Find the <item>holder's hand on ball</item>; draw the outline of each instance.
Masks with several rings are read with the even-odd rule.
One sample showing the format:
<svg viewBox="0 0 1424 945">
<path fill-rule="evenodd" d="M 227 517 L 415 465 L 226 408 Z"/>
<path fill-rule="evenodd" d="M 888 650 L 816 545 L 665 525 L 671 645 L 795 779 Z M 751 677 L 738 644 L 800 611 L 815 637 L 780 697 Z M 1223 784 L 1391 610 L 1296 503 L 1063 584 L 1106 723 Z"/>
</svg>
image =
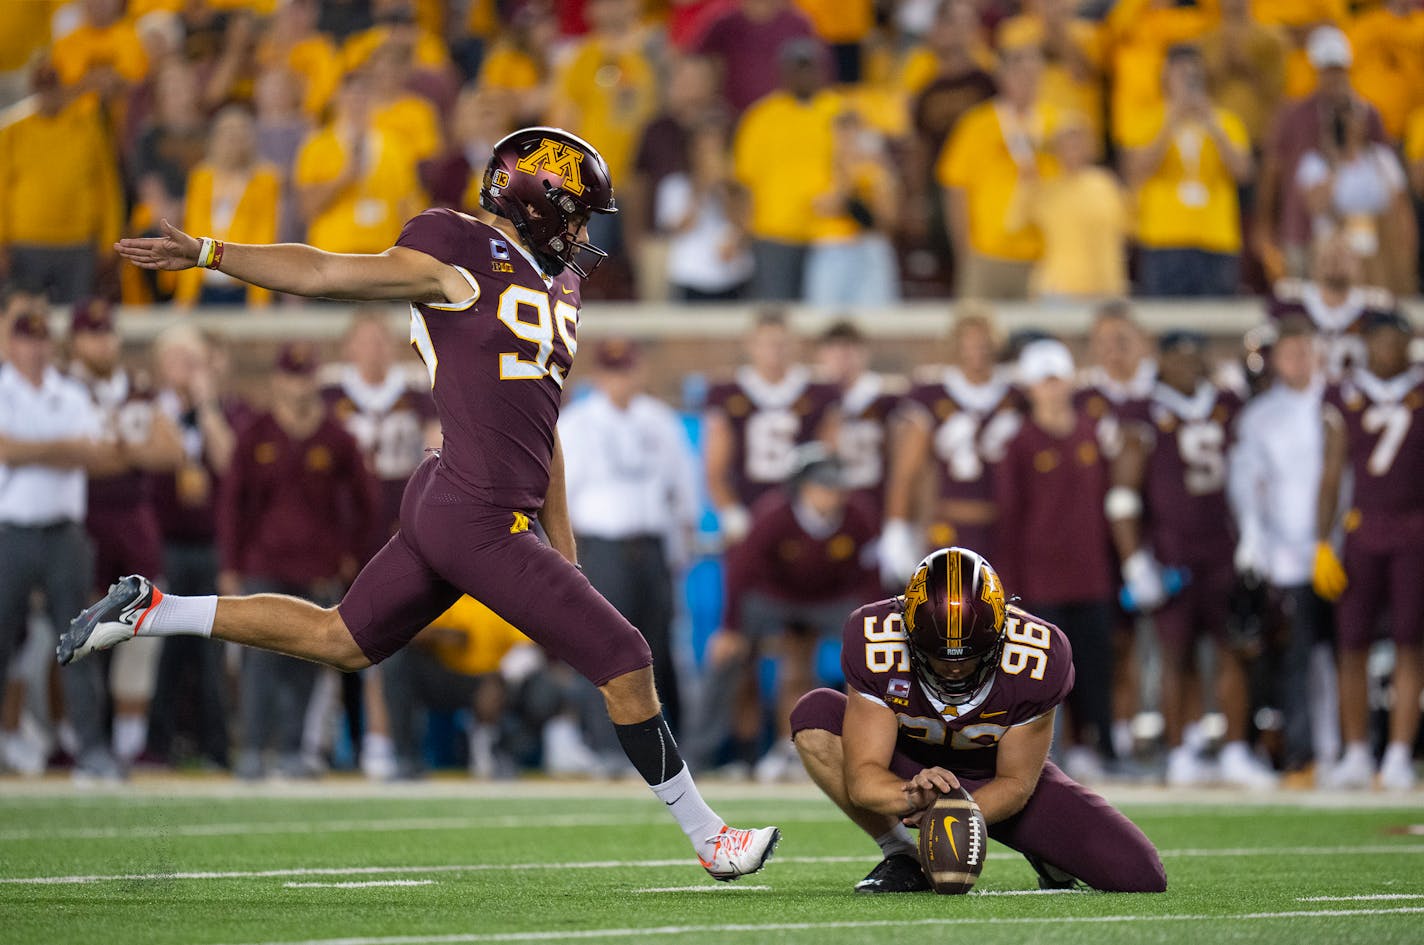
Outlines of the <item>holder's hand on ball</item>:
<svg viewBox="0 0 1424 945">
<path fill-rule="evenodd" d="M 906 826 L 917 826 L 921 813 L 934 804 L 938 797 L 959 787 L 958 779 L 953 773 L 940 767 L 931 767 L 922 770 L 906 782 L 902 788 L 908 810 L 901 817 Z"/>
</svg>

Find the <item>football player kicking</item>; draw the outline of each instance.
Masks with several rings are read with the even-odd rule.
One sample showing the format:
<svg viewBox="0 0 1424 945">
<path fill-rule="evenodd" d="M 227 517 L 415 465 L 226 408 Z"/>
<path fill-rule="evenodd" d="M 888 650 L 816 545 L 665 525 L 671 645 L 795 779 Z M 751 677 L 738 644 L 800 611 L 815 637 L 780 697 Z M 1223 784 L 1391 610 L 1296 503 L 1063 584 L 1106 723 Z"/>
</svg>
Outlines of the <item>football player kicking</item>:
<svg viewBox="0 0 1424 945">
<path fill-rule="evenodd" d="M 842 662 L 848 693 L 822 688 L 805 695 L 792 711 L 793 738 L 807 771 L 826 794 L 879 845 L 885 857 L 854 889 L 866 893 L 914 892 L 930 889 L 905 824 L 930 807 L 940 794 L 962 785 L 980 806 L 991 837 L 1024 854 L 1039 876 L 1040 888 L 1071 888 L 1080 883 L 1104 892 L 1162 892 L 1167 878 L 1155 848 L 1139 828 L 1097 795 L 1072 780 L 1047 759 L 1056 708 L 1074 685 L 1071 647 L 1061 630 L 1007 603 L 997 574 L 985 559 L 973 551 L 956 547 L 935 551 L 919 564 L 903 595 L 864 606 L 849 616 L 843 632 Z"/>
<path fill-rule="evenodd" d="M 164 595 L 143 576 L 126 577 L 72 623 L 57 647 L 61 665 L 139 635 L 195 634 L 285 653 L 352 672 L 379 662 L 401 648 L 465 593 L 479 601 L 600 687 L 623 749 L 687 835 L 707 872 L 722 881 L 761 870 L 780 838 L 777 828 L 731 829 L 701 798 L 662 715 L 654 685 L 649 647 L 638 631 L 592 588 L 577 566 L 556 426 L 564 386 L 576 349 L 581 282 L 606 254 L 585 241 L 590 214 L 617 212 L 607 164 L 590 144 L 559 129 L 535 127 L 517 131 L 496 144 L 483 177 L 480 219 L 445 209 L 426 210 L 407 223 L 393 248 L 376 255 L 334 254 L 303 244 L 239 245 L 190 236 L 165 223 L 161 238 L 122 240 L 115 249 L 142 268 L 176 271 L 202 265 L 270 290 L 308 297 L 411 302 L 411 340 L 429 371 L 444 447 L 415 470 L 403 496 L 399 530 L 363 569 L 339 605 L 329 609 L 287 596 L 187 597 Z M 536 515 L 549 539 L 544 545 L 529 528 Z M 581 253 L 593 262 L 586 271 L 576 257 Z"/>
</svg>

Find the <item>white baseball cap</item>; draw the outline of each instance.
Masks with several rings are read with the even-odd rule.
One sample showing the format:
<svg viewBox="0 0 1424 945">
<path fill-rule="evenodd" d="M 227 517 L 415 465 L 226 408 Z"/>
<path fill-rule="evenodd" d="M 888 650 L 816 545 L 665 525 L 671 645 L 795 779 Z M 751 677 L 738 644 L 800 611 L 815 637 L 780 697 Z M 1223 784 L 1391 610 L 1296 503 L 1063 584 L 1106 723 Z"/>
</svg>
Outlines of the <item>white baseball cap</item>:
<svg viewBox="0 0 1424 945">
<path fill-rule="evenodd" d="M 1313 67 L 1318 70 L 1335 67 L 1342 68 L 1349 68 L 1353 61 L 1352 47 L 1349 40 L 1343 31 L 1333 25 L 1323 25 L 1311 32 L 1308 38 L 1306 48 L 1308 59 Z"/>
<path fill-rule="evenodd" d="M 1019 356 L 1017 370 L 1019 382 L 1024 385 L 1033 385 L 1050 378 L 1072 380 L 1075 372 L 1074 361 L 1070 351 L 1062 342 L 1051 339 L 1043 339 L 1032 342 L 1025 346 Z"/>
</svg>

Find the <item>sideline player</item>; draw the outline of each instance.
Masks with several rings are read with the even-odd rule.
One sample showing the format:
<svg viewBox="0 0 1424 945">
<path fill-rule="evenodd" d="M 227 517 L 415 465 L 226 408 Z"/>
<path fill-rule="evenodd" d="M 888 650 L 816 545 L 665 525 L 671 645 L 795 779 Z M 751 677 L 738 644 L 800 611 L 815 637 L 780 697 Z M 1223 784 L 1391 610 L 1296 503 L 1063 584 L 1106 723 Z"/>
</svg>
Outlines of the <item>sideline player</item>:
<svg viewBox="0 0 1424 945">
<path fill-rule="evenodd" d="M 1328 787 L 1367 788 L 1375 771 L 1367 737 L 1369 711 L 1367 658 L 1381 615 L 1387 612 L 1396 649 L 1388 744 L 1379 771 L 1382 788 L 1408 791 L 1416 783 L 1411 756 L 1420 721 L 1420 694 L 1424 673 L 1420 647 L 1424 624 L 1424 444 L 1424 366 L 1409 364 L 1410 322 L 1395 310 L 1369 311 L 1363 318 L 1368 362 L 1326 393 L 1324 464 L 1318 504 L 1314 589 L 1328 600 L 1340 599 L 1336 613 L 1339 654 L 1339 684 L 1344 756 L 1327 777 Z M 1341 484 L 1347 469 L 1352 473 L 1352 499 L 1344 521 L 1343 566 L 1330 544 L 1340 506 Z"/>
<path fill-rule="evenodd" d="M 446 209 L 427 210 L 407 223 L 394 247 L 374 255 L 328 253 L 303 244 L 243 245 L 191 237 L 164 222 L 164 237 L 121 241 L 116 247 L 123 257 L 146 269 L 183 270 L 202 264 L 254 285 L 305 297 L 411 301 L 412 341 L 429 371 L 444 438 L 442 451 L 422 462 L 404 493 L 400 529 L 363 570 L 338 606 L 330 609 L 288 596 L 167 597 L 142 576 L 127 577 L 72 623 L 57 649 L 61 664 L 138 635 L 197 634 L 268 649 L 354 671 L 388 658 L 467 592 L 601 688 L 619 740 L 630 760 L 678 822 L 710 875 L 722 881 L 755 872 L 769 859 L 780 834 L 776 828 L 732 829 L 703 802 L 661 712 L 653 680 L 650 649 L 638 631 L 595 591 L 577 567 L 556 426 L 564 384 L 575 353 L 581 282 L 606 254 L 586 242 L 585 229 L 592 213 L 617 213 L 607 164 L 590 144 L 560 129 L 533 127 L 515 132 L 495 144 L 481 188 L 482 220 Z M 529 527 L 536 515 L 550 539 L 543 545 Z M 594 261 L 586 270 L 576 258 L 580 250 Z"/>
<path fill-rule="evenodd" d="M 1166 875 L 1154 846 L 1131 821 L 1047 760 L 1056 709 L 1074 684 L 1070 643 L 1059 629 L 1007 603 L 998 575 L 983 557 L 967 549 L 954 547 L 933 552 L 915 569 L 904 595 L 868 604 L 850 615 L 843 630 L 842 663 L 849 691 L 817 689 L 803 697 L 792 712 L 793 738 L 808 772 L 825 793 L 880 846 L 885 859 L 854 888 L 865 893 L 915 892 L 930 888 L 915 855 L 915 845 L 901 819 L 917 816 L 943 793 L 961 784 L 981 807 L 991 837 L 1024 854 L 1039 875 L 1041 888 L 1068 888 L 1080 882 L 1100 891 L 1160 892 L 1166 889 Z"/>
</svg>

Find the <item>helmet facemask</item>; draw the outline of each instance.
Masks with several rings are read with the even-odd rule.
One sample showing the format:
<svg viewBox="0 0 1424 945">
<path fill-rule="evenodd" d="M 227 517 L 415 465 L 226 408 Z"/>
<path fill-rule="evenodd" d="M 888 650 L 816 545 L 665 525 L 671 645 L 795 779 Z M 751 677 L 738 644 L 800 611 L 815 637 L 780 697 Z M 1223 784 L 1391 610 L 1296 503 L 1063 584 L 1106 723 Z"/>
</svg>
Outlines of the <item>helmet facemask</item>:
<svg viewBox="0 0 1424 945">
<path fill-rule="evenodd" d="M 954 679 L 940 674 L 916 648 L 911 647 L 911 663 L 919 680 L 930 694 L 947 705 L 958 706 L 969 703 L 990 680 L 998 664 L 1003 640 L 999 637 L 990 650 L 978 657 L 978 663 L 972 672 L 959 679 Z M 952 658 L 951 662 L 966 662 L 975 658 L 970 656 L 962 658 Z"/>
</svg>

